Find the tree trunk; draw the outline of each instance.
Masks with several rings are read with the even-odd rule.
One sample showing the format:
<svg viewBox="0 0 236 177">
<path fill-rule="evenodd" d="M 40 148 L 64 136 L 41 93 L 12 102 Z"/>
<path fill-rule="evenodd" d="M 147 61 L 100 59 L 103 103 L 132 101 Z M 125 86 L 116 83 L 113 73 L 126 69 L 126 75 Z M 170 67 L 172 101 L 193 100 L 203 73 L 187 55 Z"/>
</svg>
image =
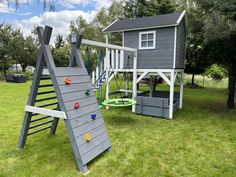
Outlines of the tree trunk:
<svg viewBox="0 0 236 177">
<path fill-rule="evenodd" d="M 191 85 L 194 86 L 194 80 L 195 74 L 192 74 L 192 80 Z"/>
<path fill-rule="evenodd" d="M 22 72 L 25 72 L 26 70 L 27 65 L 23 64 L 21 64 L 22 68 Z"/>
<path fill-rule="evenodd" d="M 235 69 L 236 67 L 234 66 L 232 66 L 231 71 L 229 71 L 228 87 L 228 97 L 227 104 L 227 108 L 232 109 L 236 108 L 235 107 L 234 99 L 235 97 L 235 92 L 236 76 L 236 69 Z"/>
</svg>

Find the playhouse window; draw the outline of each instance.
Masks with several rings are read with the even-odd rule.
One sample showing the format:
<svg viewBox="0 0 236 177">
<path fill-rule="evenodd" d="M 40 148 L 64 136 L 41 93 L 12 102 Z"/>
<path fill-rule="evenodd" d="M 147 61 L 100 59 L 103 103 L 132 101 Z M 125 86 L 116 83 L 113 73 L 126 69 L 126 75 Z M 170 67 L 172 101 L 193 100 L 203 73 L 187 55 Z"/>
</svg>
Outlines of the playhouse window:
<svg viewBox="0 0 236 177">
<path fill-rule="evenodd" d="M 139 49 L 155 49 L 156 35 L 156 31 L 148 31 L 144 32 L 139 32 Z"/>
</svg>

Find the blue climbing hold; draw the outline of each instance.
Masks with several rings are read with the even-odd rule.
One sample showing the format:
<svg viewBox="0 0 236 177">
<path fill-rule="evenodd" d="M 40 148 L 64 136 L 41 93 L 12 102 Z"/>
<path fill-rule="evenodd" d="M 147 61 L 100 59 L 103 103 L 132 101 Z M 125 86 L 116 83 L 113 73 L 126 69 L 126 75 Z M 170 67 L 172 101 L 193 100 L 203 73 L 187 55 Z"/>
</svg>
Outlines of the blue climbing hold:
<svg viewBox="0 0 236 177">
<path fill-rule="evenodd" d="M 92 120 L 96 119 L 96 114 L 91 114 L 91 119 L 94 119 Z"/>
</svg>

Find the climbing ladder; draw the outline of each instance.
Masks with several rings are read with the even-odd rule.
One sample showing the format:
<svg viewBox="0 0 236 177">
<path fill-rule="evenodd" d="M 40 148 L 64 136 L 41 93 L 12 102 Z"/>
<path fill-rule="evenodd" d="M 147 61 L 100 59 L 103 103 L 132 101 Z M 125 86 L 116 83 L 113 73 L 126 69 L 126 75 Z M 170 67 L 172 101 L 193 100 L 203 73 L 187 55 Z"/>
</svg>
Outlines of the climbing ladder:
<svg viewBox="0 0 236 177">
<path fill-rule="evenodd" d="M 24 148 L 28 136 L 50 129 L 50 134 L 55 134 L 59 119 L 60 118 L 64 119 L 76 159 L 78 165 L 81 171 L 86 174 L 88 171 L 87 164 L 92 160 L 103 152 L 111 149 L 111 144 L 106 129 L 105 124 L 94 93 L 88 74 L 81 57 L 79 49 L 81 44 L 82 36 L 78 35 L 75 37 L 71 36 L 72 48 L 72 53 L 69 65 L 68 67 L 56 67 L 53 60 L 51 52 L 49 47 L 49 43 L 52 31 L 52 27 L 46 26 L 45 29 L 38 27 L 37 29 L 41 46 L 31 89 L 28 102 L 25 108 L 25 116 L 19 140 L 19 149 Z M 43 69 L 48 68 L 49 75 L 47 76 L 42 75 Z"/>
<path fill-rule="evenodd" d="M 103 84 L 106 80 L 106 71 L 101 72 L 103 73 L 97 74 L 96 73 L 96 78 L 95 80 L 94 71 L 92 75 L 93 79 L 92 77 L 92 83 L 94 91 L 98 91 L 96 90 L 99 89 Z"/>
</svg>

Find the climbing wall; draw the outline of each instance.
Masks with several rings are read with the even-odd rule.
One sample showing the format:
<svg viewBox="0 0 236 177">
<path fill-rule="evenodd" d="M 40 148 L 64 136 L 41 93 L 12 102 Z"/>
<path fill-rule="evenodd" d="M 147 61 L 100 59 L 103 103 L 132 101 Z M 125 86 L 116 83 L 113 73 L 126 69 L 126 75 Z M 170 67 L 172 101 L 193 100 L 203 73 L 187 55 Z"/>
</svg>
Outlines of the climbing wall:
<svg viewBox="0 0 236 177">
<path fill-rule="evenodd" d="M 20 149 L 24 148 L 28 136 L 50 129 L 50 133 L 54 135 L 56 131 L 59 118 L 64 119 L 69 137 L 71 142 L 78 166 L 83 173 L 88 173 L 87 163 L 88 163 L 103 152 L 111 149 L 111 144 L 107 134 L 105 124 L 88 75 L 79 50 L 82 38 L 79 34 L 75 37 L 70 37 L 71 41 L 72 51 L 69 66 L 67 67 L 56 67 L 51 53 L 49 44 L 52 31 L 52 27 L 46 26 L 45 28 L 39 27 L 37 29 L 41 46 L 37 62 L 28 102 L 25 108 L 25 114 L 18 146 Z M 44 69 L 46 69 L 48 73 L 46 77 L 42 75 Z"/>
<path fill-rule="evenodd" d="M 92 86 L 88 75 L 86 69 L 73 67 L 68 67 L 64 68 L 54 68 L 55 76 L 59 90 L 64 106 L 67 117 L 68 125 L 69 123 L 73 133 L 72 142 L 73 140 L 78 148 L 79 155 L 83 165 L 85 165 L 90 161 L 103 152 L 111 147 L 111 144 L 109 139 L 107 133 L 103 118 L 100 110 L 98 104 L 97 100 L 94 94 Z"/>
</svg>

